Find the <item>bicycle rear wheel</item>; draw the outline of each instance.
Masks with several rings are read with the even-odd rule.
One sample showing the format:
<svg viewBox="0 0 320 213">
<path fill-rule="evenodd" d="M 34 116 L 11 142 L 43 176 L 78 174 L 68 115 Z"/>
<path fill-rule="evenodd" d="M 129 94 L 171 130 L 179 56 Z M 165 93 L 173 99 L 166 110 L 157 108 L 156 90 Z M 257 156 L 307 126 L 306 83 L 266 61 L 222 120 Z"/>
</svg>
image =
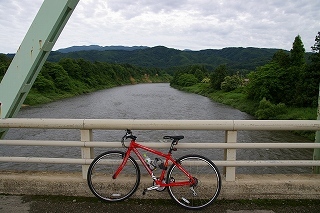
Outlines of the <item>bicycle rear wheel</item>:
<svg viewBox="0 0 320 213">
<path fill-rule="evenodd" d="M 94 159 L 90 165 L 88 170 L 87 177 L 87 182 L 90 189 L 95 196 L 104 201 L 121 201 L 130 197 L 137 189 L 140 182 L 140 170 L 138 165 L 136 161 L 130 156 L 126 164 L 116 179 L 112 179 L 115 172 L 119 167 L 123 160 L 125 153 L 120 151 L 110 151 L 101 154 Z"/>
<path fill-rule="evenodd" d="M 168 191 L 172 199 L 176 201 L 180 205 L 188 209 L 201 209 L 207 206 L 213 202 L 218 196 L 220 192 L 221 188 L 221 177 L 217 167 L 212 161 L 205 157 L 198 155 L 187 155 L 178 159 L 177 162 L 181 164 L 186 171 L 196 180 L 196 184 L 192 185 L 180 186 L 169 186 Z M 174 164 L 169 168 L 167 178 L 167 182 L 174 182 L 187 181 L 190 179 Z"/>
</svg>

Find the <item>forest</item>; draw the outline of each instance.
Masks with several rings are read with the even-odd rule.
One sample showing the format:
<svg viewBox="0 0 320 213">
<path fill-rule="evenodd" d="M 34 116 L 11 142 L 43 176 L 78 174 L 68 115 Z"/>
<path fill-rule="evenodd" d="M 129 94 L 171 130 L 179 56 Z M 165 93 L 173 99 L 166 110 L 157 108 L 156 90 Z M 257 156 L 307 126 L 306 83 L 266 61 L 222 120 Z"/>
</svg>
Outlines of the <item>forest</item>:
<svg viewBox="0 0 320 213">
<path fill-rule="evenodd" d="M 106 48 L 99 47 L 99 46 L 94 49 L 94 45 L 81 48 L 75 48 L 77 47 L 63 49 L 52 52 L 47 61 L 56 62 L 63 58 L 73 58 L 77 59 L 82 58 L 92 62 L 96 61 L 112 63 L 129 64 L 141 67 L 155 67 L 171 71 L 173 67 L 184 67 L 199 64 L 206 66 L 210 69 L 218 66 L 221 64 L 227 64 L 232 69 L 242 69 L 251 70 L 268 62 L 274 53 L 278 51 L 278 49 L 257 48 L 250 47 L 246 48 L 240 47 L 232 47 L 220 49 L 210 49 L 195 51 L 179 50 L 162 46 L 159 46 L 147 48 L 147 47 L 139 49 L 135 47 L 128 49 L 124 48 L 105 50 Z M 75 50 L 80 49 L 80 52 Z"/>
<path fill-rule="evenodd" d="M 279 50 L 271 57 L 269 62 L 244 75 L 241 70 L 231 69 L 227 64 L 221 64 L 211 72 L 202 66 L 193 66 L 188 69 L 176 71 L 170 84 L 174 87 L 199 93 L 203 95 L 211 96 L 216 96 L 217 101 L 217 94 L 224 95 L 221 99 L 226 99 L 226 96 L 232 94 L 235 102 L 242 98 L 242 102 L 252 106 L 252 108 L 244 110 L 260 119 L 280 119 L 282 114 L 287 113 L 287 108 L 311 108 L 315 110 L 312 116 L 292 117 L 289 119 L 306 119 L 315 118 L 318 101 L 320 77 L 320 31 L 315 37 L 315 44 L 311 47 L 312 52 L 306 60 L 305 48 L 299 35 L 295 37 L 291 51 L 287 52 L 283 50 Z"/>
</svg>

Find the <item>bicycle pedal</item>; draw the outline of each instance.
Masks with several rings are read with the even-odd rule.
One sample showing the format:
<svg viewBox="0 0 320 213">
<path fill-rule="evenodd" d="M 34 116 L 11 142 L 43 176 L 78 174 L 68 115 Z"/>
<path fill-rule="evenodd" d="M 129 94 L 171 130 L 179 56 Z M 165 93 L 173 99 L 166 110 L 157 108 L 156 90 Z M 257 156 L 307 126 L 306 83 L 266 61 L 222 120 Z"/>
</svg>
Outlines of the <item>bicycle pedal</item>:
<svg viewBox="0 0 320 213">
<path fill-rule="evenodd" d="M 142 194 L 145 195 L 147 191 L 156 190 L 160 187 L 157 186 L 152 186 L 144 189 Z"/>
</svg>

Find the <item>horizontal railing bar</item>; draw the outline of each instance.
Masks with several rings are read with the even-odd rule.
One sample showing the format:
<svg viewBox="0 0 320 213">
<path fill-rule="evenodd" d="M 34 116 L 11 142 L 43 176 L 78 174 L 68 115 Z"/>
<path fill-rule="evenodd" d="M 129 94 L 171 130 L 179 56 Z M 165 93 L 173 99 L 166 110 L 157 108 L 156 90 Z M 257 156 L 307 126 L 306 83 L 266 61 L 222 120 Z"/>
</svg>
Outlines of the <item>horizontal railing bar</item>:
<svg viewBox="0 0 320 213">
<path fill-rule="evenodd" d="M 320 160 L 314 161 L 316 160 L 264 160 L 266 161 L 260 160 L 252 160 L 248 161 L 244 160 L 241 160 L 237 161 L 212 161 L 218 166 L 230 166 L 234 167 L 241 166 L 320 166 Z M 33 163 L 38 163 L 61 164 L 76 164 L 89 165 L 92 161 L 94 159 L 85 159 L 63 158 L 51 158 L 29 157 L 0 157 L 0 162 L 4 162 Z"/>
<path fill-rule="evenodd" d="M 46 129 L 83 129 L 84 123 L 83 125 L 84 119 L 52 119 L 32 118 L 3 118 L 5 119 L 0 119 L 0 128 L 25 128 Z"/>
<path fill-rule="evenodd" d="M 25 163 L 41 163 L 60 164 L 89 164 L 91 163 L 93 159 L 84 159 L 66 158 L 50 158 L 32 157 L 0 157 L 0 162 L 6 162 Z"/>
<path fill-rule="evenodd" d="M 264 149 L 271 148 L 269 149 L 278 148 L 304 148 L 309 149 L 320 148 L 320 143 L 214 143 L 216 142 L 210 143 L 185 143 L 181 142 L 175 147 L 179 148 L 207 149 L 207 148 L 224 149 L 257 149 L 266 148 Z M 0 145 L 10 145 L 33 146 L 52 146 L 75 147 L 90 147 L 113 148 L 121 148 L 122 146 L 120 142 L 93 142 L 71 141 L 59 141 L 37 140 L 0 140 Z M 140 142 L 140 144 L 153 148 L 169 148 L 171 143 L 156 142 Z"/>
<path fill-rule="evenodd" d="M 234 167 L 240 166 L 244 166 L 242 167 L 249 166 L 274 166 L 318 166 L 320 165 L 320 161 L 310 160 L 265 160 L 267 161 L 258 160 L 254 161 L 254 160 L 249 161 L 241 160 L 230 162 L 232 161 L 214 161 L 214 163 L 218 166 L 236 166 Z"/>
<path fill-rule="evenodd" d="M 190 143 L 182 143 L 178 145 L 177 144 L 177 148 L 202 148 L 206 149 L 206 148 L 227 149 L 259 149 L 264 148 L 262 149 L 268 148 L 272 148 L 270 149 L 277 148 L 312 148 L 310 149 L 316 148 L 320 148 L 320 143 Z"/>
<path fill-rule="evenodd" d="M 0 145 L 25 146 L 53 146 L 72 147 L 83 147 L 85 146 L 85 142 L 77 141 L 60 141 L 52 140 L 54 141 L 46 140 L 0 140 Z"/>
<path fill-rule="evenodd" d="M 106 129 L 111 130 L 128 129 L 126 128 L 137 130 L 222 130 L 226 131 L 231 130 L 305 130 L 316 131 L 320 130 L 320 120 L 150 120 L 128 119 L 53 119 L 31 118 L 7 118 L 5 119 L 0 119 L 0 128 L 28 128 L 51 129 Z"/>
<path fill-rule="evenodd" d="M 81 141 L 21 140 L 0 140 L 0 145 L 37 146 L 81 147 L 81 159 L 71 158 L 22 157 L 16 157 L 12 156 L 8 157 L 4 156 L 0 157 L 0 162 L 35 163 L 62 164 L 75 164 L 82 165 L 82 170 L 83 178 L 85 179 L 88 166 L 94 159 L 94 147 L 109 148 L 121 148 L 122 144 L 118 142 L 91 141 L 93 138 L 93 130 L 123 130 L 127 129 L 138 130 L 200 130 L 213 131 L 218 130 L 225 131 L 225 142 L 187 143 L 183 142 L 178 144 L 176 148 L 195 149 L 226 149 L 224 161 L 212 161 L 218 166 L 225 166 L 226 181 L 235 181 L 235 167 L 248 167 L 255 166 L 259 167 L 268 166 L 311 166 L 320 166 L 320 160 L 236 160 L 236 149 L 272 149 L 276 148 L 281 149 L 295 148 L 320 149 L 320 143 L 304 143 L 300 142 L 294 143 L 237 143 L 237 131 L 246 131 L 259 130 L 263 131 L 298 130 L 320 131 L 320 120 L 150 120 L 128 119 L 53 119 L 31 118 L 7 118 L 5 119 L 0 119 L 0 129 L 15 128 L 56 129 L 68 129 L 81 130 Z M 151 148 L 161 148 L 168 149 L 171 143 L 155 142 L 141 142 L 141 144 Z M 196 165 L 201 164 L 198 162 L 191 162 L 192 165 Z"/>
</svg>

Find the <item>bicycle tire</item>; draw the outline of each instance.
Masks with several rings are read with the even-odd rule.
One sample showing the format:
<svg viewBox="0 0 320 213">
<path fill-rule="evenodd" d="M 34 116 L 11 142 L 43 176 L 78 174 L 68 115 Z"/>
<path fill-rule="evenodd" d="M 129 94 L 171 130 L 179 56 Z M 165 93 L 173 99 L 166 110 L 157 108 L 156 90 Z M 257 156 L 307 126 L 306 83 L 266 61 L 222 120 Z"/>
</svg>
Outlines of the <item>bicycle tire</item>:
<svg viewBox="0 0 320 213">
<path fill-rule="evenodd" d="M 193 187 L 197 195 L 194 195 L 190 185 L 186 186 L 168 186 L 168 192 L 172 199 L 178 203 L 178 204 L 187 209 L 201 209 L 208 206 L 210 204 L 219 196 L 221 188 L 221 176 L 219 171 L 216 165 L 212 161 L 207 158 L 200 155 L 187 155 L 178 159 L 177 162 L 188 172 L 197 180 L 197 184 Z M 167 178 L 167 183 L 172 182 L 187 181 L 190 179 L 174 164 L 172 164 L 168 171 Z"/>
<path fill-rule="evenodd" d="M 98 198 L 104 201 L 109 201 L 111 202 L 124 200 L 130 197 L 137 189 L 139 185 L 140 181 L 140 170 L 138 164 L 130 155 L 127 162 L 123 169 L 117 178 L 113 180 L 113 173 L 117 170 L 123 159 L 125 155 L 125 153 L 121 151 L 109 151 L 101 154 L 94 159 L 90 165 L 88 170 L 87 177 L 87 182 L 90 189 L 93 194 Z"/>
</svg>

